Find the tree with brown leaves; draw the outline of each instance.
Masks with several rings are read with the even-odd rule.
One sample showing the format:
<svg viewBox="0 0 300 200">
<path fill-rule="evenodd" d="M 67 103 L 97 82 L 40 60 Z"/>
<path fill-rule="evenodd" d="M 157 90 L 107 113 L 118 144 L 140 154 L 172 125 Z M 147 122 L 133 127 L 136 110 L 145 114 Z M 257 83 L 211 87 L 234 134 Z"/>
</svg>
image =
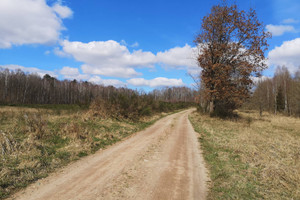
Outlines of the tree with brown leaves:
<svg viewBox="0 0 300 200">
<path fill-rule="evenodd" d="M 202 69 L 201 78 L 205 88 L 205 96 L 209 106 L 209 110 L 211 114 L 227 115 L 242 104 L 248 96 L 253 83 L 250 76 L 259 76 L 261 71 L 266 68 L 264 52 L 268 46 L 267 39 L 271 37 L 270 33 L 264 31 L 264 25 L 258 21 L 255 10 L 251 9 L 247 12 L 238 9 L 236 4 L 229 6 L 224 3 L 212 7 L 211 13 L 203 18 L 200 33 L 196 36 L 195 42 L 200 50 L 197 58 L 198 64 Z"/>
</svg>

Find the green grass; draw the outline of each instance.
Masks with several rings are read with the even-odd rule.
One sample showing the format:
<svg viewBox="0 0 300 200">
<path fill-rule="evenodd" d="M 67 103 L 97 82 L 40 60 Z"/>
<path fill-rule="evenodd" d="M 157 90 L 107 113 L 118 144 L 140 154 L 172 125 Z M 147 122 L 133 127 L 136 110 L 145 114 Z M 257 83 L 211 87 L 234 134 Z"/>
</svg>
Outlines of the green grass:
<svg viewBox="0 0 300 200">
<path fill-rule="evenodd" d="M 81 151 L 76 155 L 79 157 L 84 157 L 88 155 L 89 154 L 85 151 Z"/>
<path fill-rule="evenodd" d="M 63 138 L 59 135 L 57 135 L 53 134 L 55 135 L 50 135 L 48 139 L 46 139 L 46 142 L 50 144 L 56 149 L 57 149 L 61 148 L 65 146 L 69 143 L 70 139 L 68 138 Z"/>
</svg>

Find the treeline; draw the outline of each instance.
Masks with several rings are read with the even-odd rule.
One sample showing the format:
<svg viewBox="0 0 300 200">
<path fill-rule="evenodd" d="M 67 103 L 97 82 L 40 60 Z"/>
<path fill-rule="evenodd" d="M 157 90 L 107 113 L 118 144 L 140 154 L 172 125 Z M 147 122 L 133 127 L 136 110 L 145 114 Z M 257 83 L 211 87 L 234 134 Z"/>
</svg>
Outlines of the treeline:
<svg viewBox="0 0 300 200">
<path fill-rule="evenodd" d="M 25 73 L 20 70 L 11 71 L 11 70 L 0 68 L 0 104 L 90 104 L 95 99 L 100 99 L 106 101 L 114 101 L 117 96 L 129 100 L 134 96 L 137 98 L 141 97 L 153 101 L 178 102 L 193 102 L 195 93 L 192 89 L 185 87 L 180 87 L 164 88 L 159 90 L 155 90 L 148 94 L 142 91 L 138 91 L 126 88 L 118 88 L 111 86 L 106 86 L 94 84 L 86 81 L 68 80 L 59 80 L 47 74 L 42 77 L 36 74 Z"/>
<path fill-rule="evenodd" d="M 194 90 L 189 89 L 191 88 L 185 87 L 172 87 L 170 88 L 154 89 L 150 94 L 155 100 L 167 102 L 194 102 L 195 99 L 194 98 L 197 94 L 198 93 Z"/>
<path fill-rule="evenodd" d="M 247 107 L 257 109 L 262 113 L 263 111 L 267 111 L 275 114 L 279 113 L 283 113 L 287 115 L 291 115 L 300 116 L 300 68 L 295 74 L 291 74 L 287 68 L 283 66 L 284 67 L 278 67 L 273 78 L 260 81 L 257 86 L 254 92 L 247 105 Z"/>
</svg>

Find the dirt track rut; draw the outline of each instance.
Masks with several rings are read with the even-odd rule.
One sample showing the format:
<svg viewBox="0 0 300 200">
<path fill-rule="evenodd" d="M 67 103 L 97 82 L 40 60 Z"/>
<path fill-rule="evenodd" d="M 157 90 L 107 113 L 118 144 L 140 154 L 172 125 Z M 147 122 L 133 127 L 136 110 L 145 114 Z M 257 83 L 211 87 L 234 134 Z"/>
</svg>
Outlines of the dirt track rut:
<svg viewBox="0 0 300 200">
<path fill-rule="evenodd" d="M 158 121 L 153 125 L 145 130 L 135 134 L 131 137 L 108 148 L 71 164 L 58 172 L 51 175 L 47 178 L 39 181 L 33 184 L 24 190 L 14 195 L 11 199 L 30 200 L 65 200 L 69 199 L 76 200 L 115 199 L 159 199 L 163 200 L 174 199 L 205 199 L 206 193 L 206 186 L 207 176 L 196 135 L 188 119 L 188 114 L 194 110 L 192 109 L 184 111 L 168 116 Z"/>
</svg>

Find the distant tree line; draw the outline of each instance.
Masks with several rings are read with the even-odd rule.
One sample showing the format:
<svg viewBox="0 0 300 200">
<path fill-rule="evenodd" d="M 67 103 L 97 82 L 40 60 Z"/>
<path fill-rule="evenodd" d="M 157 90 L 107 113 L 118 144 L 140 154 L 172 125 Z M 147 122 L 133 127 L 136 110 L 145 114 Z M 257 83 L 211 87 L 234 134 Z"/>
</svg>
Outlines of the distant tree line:
<svg viewBox="0 0 300 200">
<path fill-rule="evenodd" d="M 288 115 L 293 115 L 300 116 L 300 68 L 296 73 L 292 74 L 289 71 L 285 66 L 277 67 L 274 77 L 271 79 L 267 79 L 259 81 L 254 92 L 247 105 L 248 107 L 258 109 L 261 114 L 264 110 L 275 114 L 280 113 L 284 113 Z"/>
<path fill-rule="evenodd" d="M 167 102 L 194 102 L 196 94 L 198 93 L 194 90 L 189 89 L 191 88 L 185 87 L 169 87 L 171 88 L 154 89 L 150 94 L 155 100 Z"/>
<path fill-rule="evenodd" d="M 110 100 L 116 96 L 116 94 L 122 94 L 125 98 L 132 96 L 133 94 L 139 96 L 146 96 L 154 101 L 175 102 L 193 102 L 194 100 L 195 91 L 186 87 L 176 87 L 157 89 L 147 95 L 144 91 L 139 91 L 126 88 L 117 88 L 113 86 L 105 86 L 91 83 L 86 81 L 68 80 L 59 80 L 47 74 L 42 77 L 36 74 L 26 73 L 20 70 L 11 71 L 11 70 L 0 68 L 0 104 L 90 104 L 95 99 Z"/>
</svg>

